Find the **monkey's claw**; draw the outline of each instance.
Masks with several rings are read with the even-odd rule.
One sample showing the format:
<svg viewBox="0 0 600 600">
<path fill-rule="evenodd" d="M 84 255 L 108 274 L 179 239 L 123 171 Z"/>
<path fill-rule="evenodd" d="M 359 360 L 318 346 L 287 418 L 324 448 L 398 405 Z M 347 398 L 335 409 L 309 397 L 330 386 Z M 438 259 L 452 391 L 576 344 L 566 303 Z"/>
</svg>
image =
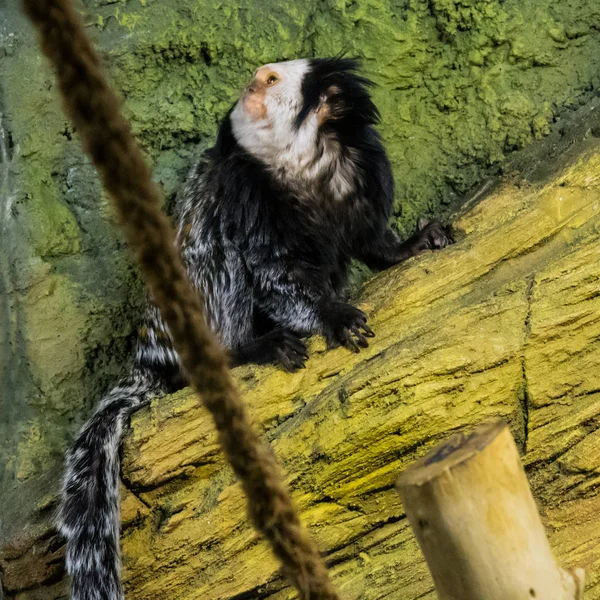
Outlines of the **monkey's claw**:
<svg viewBox="0 0 600 600">
<path fill-rule="evenodd" d="M 303 340 L 291 331 L 283 329 L 276 329 L 270 335 L 270 340 L 273 345 L 276 360 L 280 363 L 285 370 L 289 372 L 294 372 L 299 369 L 305 368 L 305 362 L 308 358 L 308 353 L 306 345 Z"/>
<path fill-rule="evenodd" d="M 436 220 L 430 221 L 420 218 L 418 222 L 417 242 L 418 250 L 429 249 L 435 250 L 444 248 L 454 243 L 450 227 L 446 227 Z"/>
<path fill-rule="evenodd" d="M 334 302 L 328 305 L 325 313 L 324 334 L 329 348 L 335 348 L 341 346 L 345 347 L 353 352 L 358 353 L 361 348 L 368 348 L 368 342 L 366 338 L 376 336 L 367 323 L 367 317 L 364 312 L 350 305 L 340 302 Z"/>
<path fill-rule="evenodd" d="M 290 330 L 279 328 L 273 330 L 235 350 L 232 357 L 232 367 L 250 362 L 257 364 L 279 363 L 286 371 L 293 372 L 300 368 L 304 368 L 304 364 L 308 357 L 307 347 L 301 338 Z"/>
</svg>

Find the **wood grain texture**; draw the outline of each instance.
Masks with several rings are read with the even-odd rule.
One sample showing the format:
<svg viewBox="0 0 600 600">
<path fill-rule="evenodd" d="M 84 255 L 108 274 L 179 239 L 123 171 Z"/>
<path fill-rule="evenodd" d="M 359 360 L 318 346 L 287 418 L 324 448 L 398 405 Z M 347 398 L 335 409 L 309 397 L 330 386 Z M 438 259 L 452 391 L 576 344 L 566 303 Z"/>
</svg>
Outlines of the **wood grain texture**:
<svg viewBox="0 0 600 600">
<path fill-rule="evenodd" d="M 549 600 L 582 600 L 585 575 L 581 568 L 565 570 L 557 564 L 552 552 L 521 461 L 517 447 L 507 425 L 500 420 L 480 425 L 468 434 L 459 433 L 437 446 L 402 473 L 396 484 L 409 521 L 431 572 L 439 600 L 530 600 L 534 598 Z"/>
<path fill-rule="evenodd" d="M 326 352 L 322 340 L 313 340 L 307 369 L 291 376 L 272 368 L 240 368 L 234 372 L 258 429 L 271 444 L 286 471 L 303 518 L 328 558 L 336 587 L 347 600 L 434 598 L 433 584 L 393 487 L 397 475 L 409 464 L 452 433 L 498 416 L 507 420 L 516 439 L 557 560 L 562 565 L 586 568 L 586 600 L 600 599 L 600 417 L 600 150 L 597 144 L 549 184 L 536 187 L 506 183 L 456 221 L 464 239 L 444 252 L 422 254 L 404 265 L 374 277 L 360 300 L 377 335 L 369 349 L 355 356 L 342 349 Z M 124 451 L 123 549 L 127 597 L 132 600 L 155 598 L 220 600 L 250 598 L 287 599 L 295 596 L 284 584 L 264 542 L 258 539 L 245 519 L 244 496 L 219 452 L 208 414 L 188 389 L 135 413 Z"/>
</svg>

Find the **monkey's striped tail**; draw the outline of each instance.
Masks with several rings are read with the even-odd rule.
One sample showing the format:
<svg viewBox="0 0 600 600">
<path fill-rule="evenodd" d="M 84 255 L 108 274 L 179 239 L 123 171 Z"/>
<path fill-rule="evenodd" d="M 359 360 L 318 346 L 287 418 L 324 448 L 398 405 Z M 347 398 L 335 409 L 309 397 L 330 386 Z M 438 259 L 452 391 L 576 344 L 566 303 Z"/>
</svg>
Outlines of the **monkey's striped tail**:
<svg viewBox="0 0 600 600">
<path fill-rule="evenodd" d="M 141 372 L 134 372 L 131 377 L 121 383 L 102 399 L 92 416 L 83 427 L 67 455 L 58 520 L 58 526 L 67 541 L 66 568 L 71 577 L 71 600 L 122 600 L 123 596 L 120 574 L 119 534 L 120 530 L 119 477 L 120 472 L 119 449 L 123 431 L 130 413 L 135 407 L 160 394 L 159 385 L 148 375 Z"/>
</svg>

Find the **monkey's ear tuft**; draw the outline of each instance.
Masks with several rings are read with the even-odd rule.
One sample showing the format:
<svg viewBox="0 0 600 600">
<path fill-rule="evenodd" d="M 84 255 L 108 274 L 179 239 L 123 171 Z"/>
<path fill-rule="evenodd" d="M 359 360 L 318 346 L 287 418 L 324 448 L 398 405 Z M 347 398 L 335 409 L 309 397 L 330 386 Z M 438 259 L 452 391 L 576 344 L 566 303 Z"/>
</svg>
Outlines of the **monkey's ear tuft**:
<svg viewBox="0 0 600 600">
<path fill-rule="evenodd" d="M 344 117 L 344 103 L 341 89 L 336 85 L 330 85 L 321 95 L 318 107 L 316 112 L 319 124 L 322 124 L 328 121 L 340 119 Z"/>
</svg>

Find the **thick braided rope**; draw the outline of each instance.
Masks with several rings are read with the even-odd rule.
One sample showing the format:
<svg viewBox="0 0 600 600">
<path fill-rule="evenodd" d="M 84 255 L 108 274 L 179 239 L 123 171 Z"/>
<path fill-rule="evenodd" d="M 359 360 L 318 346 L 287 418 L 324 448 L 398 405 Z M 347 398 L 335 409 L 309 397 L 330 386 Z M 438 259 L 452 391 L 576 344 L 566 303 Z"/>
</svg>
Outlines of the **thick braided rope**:
<svg viewBox="0 0 600 600">
<path fill-rule="evenodd" d="M 65 106 L 113 201 L 130 247 L 134 250 L 150 292 L 171 332 L 175 346 L 190 380 L 213 417 L 222 447 L 236 474 L 241 480 L 248 499 L 249 513 L 257 529 L 267 537 L 287 576 L 304 599 L 333 600 L 337 597 L 318 551 L 300 522 L 274 456 L 253 431 L 245 408 L 229 374 L 226 355 L 205 323 L 200 300 L 189 284 L 175 246 L 173 228 L 160 207 L 160 192 L 151 179 L 151 174 L 120 110 L 120 103 L 104 77 L 98 56 L 87 37 L 70 0 L 22 0 L 26 12 L 39 31 L 43 50 L 55 67 Z"/>
</svg>

